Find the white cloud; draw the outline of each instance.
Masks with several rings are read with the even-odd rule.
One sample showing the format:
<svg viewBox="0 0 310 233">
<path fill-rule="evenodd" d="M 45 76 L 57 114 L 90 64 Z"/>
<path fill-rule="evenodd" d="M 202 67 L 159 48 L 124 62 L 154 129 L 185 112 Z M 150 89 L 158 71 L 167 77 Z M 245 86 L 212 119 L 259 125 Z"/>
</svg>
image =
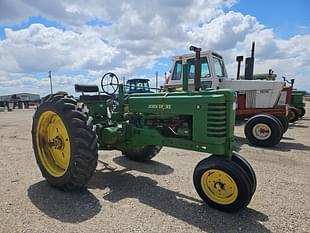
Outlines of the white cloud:
<svg viewBox="0 0 310 233">
<path fill-rule="evenodd" d="M 50 82 L 48 76 L 44 77 L 38 77 L 31 75 L 21 73 L 15 74 L 17 73 L 12 73 L 0 72 L 0 95 L 14 93 L 19 92 L 27 92 L 39 94 L 43 96 L 47 95 L 50 91 Z M 77 75 L 73 76 L 65 75 L 60 75 L 56 73 L 52 75 L 53 88 L 54 92 L 61 91 L 65 91 L 76 96 L 77 96 L 74 89 L 74 84 L 94 84 L 99 85 L 100 80 L 96 77 L 92 76 Z"/>
<path fill-rule="evenodd" d="M 245 16 L 240 13 L 230 11 L 226 14 L 222 14 L 217 17 L 210 22 L 199 26 L 193 27 L 191 31 L 189 32 L 191 40 L 196 42 L 199 46 L 203 47 L 212 48 L 212 50 L 224 50 L 234 48 L 238 42 L 241 42 L 245 40 L 246 35 L 255 31 L 261 30 L 264 27 L 258 23 L 255 17 L 247 15 Z"/>
<path fill-rule="evenodd" d="M 310 40 L 310 35 L 297 35 L 288 39 L 283 39 L 277 38 L 271 28 L 267 28 L 263 25 L 259 23 L 255 17 L 234 12 L 228 12 L 227 14 L 223 14 L 208 23 L 193 29 L 190 33 L 191 39 L 204 48 L 210 48 L 221 53 L 224 57 L 230 78 L 235 78 L 236 74 L 236 66 L 235 57 L 238 55 L 250 56 L 251 44 L 254 40 L 256 44 L 255 53 L 255 73 L 267 73 L 270 68 L 274 70 L 278 75 L 279 80 L 284 76 L 297 79 L 295 87 L 310 90 L 310 84 L 308 76 L 310 75 L 310 50 L 309 46 Z"/>
<path fill-rule="evenodd" d="M 0 4 L 0 24 L 9 25 L 18 23 L 30 16 L 37 15 L 56 21 L 64 26 L 65 30 L 36 24 L 22 30 L 14 31 L 9 27 L 5 30 L 6 38 L 0 42 L 0 70 L 6 73 L 16 85 L 15 90 L 32 85 L 41 85 L 48 91 L 48 84 L 34 77 L 33 72 L 44 72 L 51 70 L 62 73 L 71 72 L 87 71 L 90 77 L 98 77 L 108 71 L 114 71 L 119 77 L 133 75 L 138 68 L 152 68 L 159 58 L 188 52 L 188 45 L 193 44 L 199 46 L 206 50 L 211 49 L 219 52 L 224 56 L 230 76 L 234 77 L 236 72 L 235 55 L 249 55 L 252 41 L 256 40 L 256 56 L 255 71 L 260 72 L 267 72 L 269 68 L 273 68 L 280 75 L 296 77 L 296 84 L 310 89 L 310 82 L 305 82 L 310 68 L 309 47 L 310 35 L 297 36 L 287 39 L 282 39 L 275 36 L 272 28 L 267 28 L 253 16 L 231 11 L 225 14 L 223 8 L 229 8 L 235 1 L 212 0 L 208 1 L 200 0 L 191 1 L 179 0 L 160 1 L 152 0 L 147 2 L 140 0 L 130 2 L 126 1 L 98 0 L 91 0 L 86 2 L 81 0 L 63 0 L 47 1 L 33 0 L 29 1 L 17 0 L 13 1 L 3 0 Z M 57 79 L 61 85 L 61 79 L 68 86 L 78 81 L 77 76 L 66 75 Z M 109 24 L 101 26 L 90 26 L 86 23 L 95 19 Z M 89 81 L 86 76 L 82 76 L 81 81 Z M 1 85 L 10 81 L 0 79 Z"/>
<path fill-rule="evenodd" d="M 65 31 L 51 27 L 49 28 L 41 24 L 33 24 L 28 28 L 17 31 L 7 28 L 5 29 L 6 39 L 1 41 L 0 42 L 0 69 L 4 71 L 13 72 L 33 72 L 53 70 L 57 71 L 62 70 L 95 69 L 103 66 L 107 63 L 110 62 L 117 53 L 116 49 L 101 40 L 99 37 L 92 34 L 81 34 L 71 31 Z"/>
<path fill-rule="evenodd" d="M 33 12 L 34 14 L 34 9 L 26 3 L 20 0 L 1 0 L 0 3 L 0 24 L 10 25 L 19 23 L 24 20 L 28 18 Z"/>
</svg>

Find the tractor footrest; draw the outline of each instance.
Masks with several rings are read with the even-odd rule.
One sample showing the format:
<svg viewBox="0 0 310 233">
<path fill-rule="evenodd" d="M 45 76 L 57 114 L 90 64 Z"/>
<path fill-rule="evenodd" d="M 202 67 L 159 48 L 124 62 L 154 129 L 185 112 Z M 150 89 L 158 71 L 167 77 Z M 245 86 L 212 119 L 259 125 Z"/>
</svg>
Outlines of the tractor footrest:
<svg viewBox="0 0 310 233">
<path fill-rule="evenodd" d="M 75 84 L 75 91 L 78 92 L 99 92 L 99 89 L 97 85 L 85 85 Z"/>
</svg>

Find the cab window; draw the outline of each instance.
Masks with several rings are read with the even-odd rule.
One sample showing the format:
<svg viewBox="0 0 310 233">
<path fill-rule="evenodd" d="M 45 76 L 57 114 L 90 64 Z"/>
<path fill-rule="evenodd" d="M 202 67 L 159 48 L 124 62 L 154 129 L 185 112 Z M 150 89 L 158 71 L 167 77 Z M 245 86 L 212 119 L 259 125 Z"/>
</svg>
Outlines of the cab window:
<svg viewBox="0 0 310 233">
<path fill-rule="evenodd" d="M 210 77 L 210 72 L 208 62 L 206 57 L 202 57 L 200 61 L 201 61 L 201 78 L 206 78 Z M 189 65 L 189 79 L 193 79 L 195 75 L 195 59 L 188 59 L 187 62 Z"/>
<path fill-rule="evenodd" d="M 146 91 L 150 91 L 150 90 L 148 82 L 142 82 L 144 83 L 140 83 L 140 86 L 142 90 L 148 92 Z"/>
<path fill-rule="evenodd" d="M 181 80 L 182 66 L 182 61 L 176 61 L 173 73 L 172 80 Z"/>
<path fill-rule="evenodd" d="M 148 82 L 138 81 L 136 82 L 130 82 L 129 87 L 128 86 L 129 91 L 138 91 L 142 90 L 143 91 L 148 91 L 150 90 Z"/>
<path fill-rule="evenodd" d="M 216 57 L 213 57 L 213 61 L 215 70 L 215 73 L 217 77 L 223 77 L 225 76 L 224 67 L 223 60 Z"/>
</svg>

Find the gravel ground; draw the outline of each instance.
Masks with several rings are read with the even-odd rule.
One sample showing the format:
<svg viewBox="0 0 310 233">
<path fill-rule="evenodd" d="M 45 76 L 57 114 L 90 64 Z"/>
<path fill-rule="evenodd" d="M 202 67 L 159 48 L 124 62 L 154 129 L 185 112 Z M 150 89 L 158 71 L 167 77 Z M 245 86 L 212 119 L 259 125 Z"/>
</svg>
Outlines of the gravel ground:
<svg viewBox="0 0 310 233">
<path fill-rule="evenodd" d="M 100 151 L 99 156 L 99 161 L 97 169 L 88 186 L 88 190 L 76 193 L 64 193 L 49 186 L 42 177 L 36 164 L 32 149 L 31 136 L 30 132 L 33 110 L 16 110 L 12 112 L 0 112 L 0 198 L 0 232 L 146 232 L 185 232 L 310 232 L 310 177 L 309 173 L 310 161 L 310 116 L 310 107 L 308 103 L 308 115 L 302 120 L 291 126 L 281 143 L 272 149 L 257 148 L 249 146 L 244 138 L 243 125 L 236 126 L 237 140 L 241 148 L 240 153 L 249 160 L 256 172 L 258 181 L 257 189 L 248 208 L 236 214 L 228 214 L 214 210 L 203 204 L 194 189 L 192 182 L 192 173 L 196 163 L 206 156 L 205 154 L 169 148 L 164 148 L 161 152 L 153 161 L 142 164 L 124 159 L 118 151 Z"/>
</svg>

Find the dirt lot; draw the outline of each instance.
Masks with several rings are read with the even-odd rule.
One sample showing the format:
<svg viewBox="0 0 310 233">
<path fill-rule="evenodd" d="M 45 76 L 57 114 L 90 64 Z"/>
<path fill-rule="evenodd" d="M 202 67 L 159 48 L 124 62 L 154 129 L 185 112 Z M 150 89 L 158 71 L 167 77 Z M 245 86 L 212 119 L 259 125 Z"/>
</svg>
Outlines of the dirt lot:
<svg viewBox="0 0 310 233">
<path fill-rule="evenodd" d="M 205 154 L 166 148 L 151 162 L 143 164 L 125 160 L 118 151 L 106 152 L 100 152 L 100 160 L 96 172 L 90 182 L 87 191 L 76 193 L 65 193 L 50 187 L 43 179 L 36 164 L 32 149 L 30 130 L 33 110 L 29 110 L 9 112 L 0 112 L 0 217 L 0 232 L 157 232 L 226 232 L 310 232 L 310 129 L 310 105 L 308 104 L 308 115 L 302 120 L 291 126 L 280 144 L 273 149 L 262 149 L 249 146 L 244 138 L 242 125 L 236 126 L 237 140 L 241 147 L 240 153 L 250 161 L 256 172 L 258 181 L 257 190 L 248 208 L 237 214 L 227 214 L 212 209 L 203 204 L 196 193 L 192 184 L 192 172 L 197 162 L 207 155 Z M 109 163 L 107 169 L 102 162 Z"/>
</svg>

